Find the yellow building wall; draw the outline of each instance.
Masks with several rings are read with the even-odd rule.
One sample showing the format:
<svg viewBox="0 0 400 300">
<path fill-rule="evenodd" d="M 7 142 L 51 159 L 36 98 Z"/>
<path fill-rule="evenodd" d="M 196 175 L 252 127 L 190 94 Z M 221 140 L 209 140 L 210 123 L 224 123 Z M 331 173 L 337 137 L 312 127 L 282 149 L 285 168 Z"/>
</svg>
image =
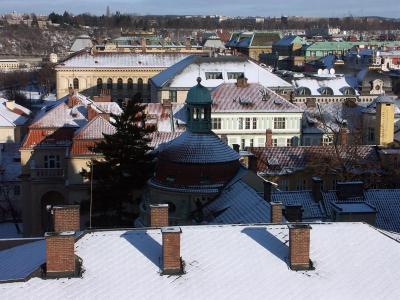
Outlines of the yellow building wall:
<svg viewBox="0 0 400 300">
<path fill-rule="evenodd" d="M 87 157 L 80 157 L 78 158 L 72 158 L 69 160 L 68 167 L 68 180 L 70 184 L 81 184 L 85 183 L 86 180 L 82 177 L 80 173 L 81 173 L 83 169 L 87 170 L 91 170 L 88 166 L 89 161 L 90 163 L 90 159 Z"/>
<path fill-rule="evenodd" d="M 1 127 L 0 130 L 0 141 L 1 143 L 12 142 L 18 142 L 18 140 L 16 141 L 15 131 L 15 127 Z"/>
<path fill-rule="evenodd" d="M 79 78 L 79 87 L 78 92 L 84 92 L 90 89 L 96 89 L 97 83 L 97 79 L 101 78 L 103 82 L 103 87 L 106 88 L 108 78 L 113 79 L 113 87 L 112 94 L 117 96 L 121 92 L 122 96 L 128 92 L 126 86 L 129 78 L 133 79 L 134 88 L 133 93 L 139 92 L 136 87 L 139 77 L 143 80 L 144 88 L 142 92 L 144 94 L 148 93 L 146 86 L 150 78 L 165 70 L 165 68 L 139 69 L 100 69 L 96 70 L 90 69 L 64 69 L 60 68 L 56 70 L 57 92 L 57 98 L 60 98 L 68 94 L 70 86 L 73 86 L 73 78 Z M 120 92 L 117 88 L 117 81 L 120 77 L 123 80 L 124 90 Z"/>
<path fill-rule="evenodd" d="M 377 145 L 387 146 L 393 142 L 394 138 L 394 104 L 390 103 L 377 103 L 376 130 L 376 134 L 377 142 L 376 140 Z"/>
</svg>

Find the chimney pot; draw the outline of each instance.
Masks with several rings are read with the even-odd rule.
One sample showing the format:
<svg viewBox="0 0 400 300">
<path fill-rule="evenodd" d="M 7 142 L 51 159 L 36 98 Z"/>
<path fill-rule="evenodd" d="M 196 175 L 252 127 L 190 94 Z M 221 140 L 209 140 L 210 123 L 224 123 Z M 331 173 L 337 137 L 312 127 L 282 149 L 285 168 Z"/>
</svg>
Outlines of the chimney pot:
<svg viewBox="0 0 400 300">
<path fill-rule="evenodd" d="M 270 129 L 266 129 L 266 138 L 265 147 L 272 147 L 272 130 Z"/>
<path fill-rule="evenodd" d="M 165 227 L 169 226 L 168 211 L 168 204 L 153 204 L 151 205 L 150 206 L 150 227 Z"/>
<path fill-rule="evenodd" d="M 264 193 L 264 200 L 268 202 L 271 202 L 272 200 L 272 190 L 274 185 L 276 185 L 276 184 L 270 181 L 266 180 L 263 181 Z"/>
<path fill-rule="evenodd" d="M 348 143 L 348 130 L 345 128 L 340 128 L 339 130 L 338 137 L 340 146 L 341 145 L 346 146 Z"/>
<path fill-rule="evenodd" d="M 181 227 L 164 227 L 161 229 L 162 235 L 162 241 L 163 267 L 162 274 L 167 275 L 177 275 L 183 273 L 182 264 L 180 253 L 180 245 Z"/>
<path fill-rule="evenodd" d="M 283 206 L 282 202 L 271 202 L 271 223 L 274 224 L 281 224 L 282 222 L 282 212 Z"/>
<path fill-rule="evenodd" d="M 311 226 L 307 224 L 292 224 L 288 226 L 289 228 L 289 258 L 290 268 L 293 270 L 310 270 L 311 266 L 310 259 L 310 232 Z"/>
<path fill-rule="evenodd" d="M 315 176 L 313 177 L 312 178 L 312 192 L 313 198 L 315 202 L 319 202 L 322 201 L 322 190 L 323 182 L 321 178 L 316 176 Z"/>
<path fill-rule="evenodd" d="M 253 154 L 252 154 L 248 156 L 248 170 L 253 171 L 251 172 L 257 173 L 257 161 L 258 161 L 256 156 Z"/>
<path fill-rule="evenodd" d="M 53 218 L 54 230 L 55 232 L 76 231 L 80 230 L 80 205 L 65 205 L 63 206 L 55 206 L 52 208 Z"/>
<path fill-rule="evenodd" d="M 56 233 L 45 233 L 46 249 L 46 277 L 68 277 L 76 275 L 76 265 L 74 249 L 75 239 L 75 232 L 68 231 L 70 232 Z"/>
</svg>

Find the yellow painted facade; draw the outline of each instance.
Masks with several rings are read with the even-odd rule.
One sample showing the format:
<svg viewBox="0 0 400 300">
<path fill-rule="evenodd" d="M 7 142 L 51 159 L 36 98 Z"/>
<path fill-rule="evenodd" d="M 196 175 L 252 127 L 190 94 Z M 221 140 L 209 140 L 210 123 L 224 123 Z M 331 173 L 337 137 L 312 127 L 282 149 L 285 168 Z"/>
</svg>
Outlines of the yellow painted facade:
<svg viewBox="0 0 400 300">
<path fill-rule="evenodd" d="M 393 143 L 394 137 L 394 103 L 377 103 L 376 126 L 376 145 L 387 146 Z"/>
<path fill-rule="evenodd" d="M 98 79 L 102 79 L 102 88 L 107 89 L 107 82 L 110 78 L 112 81 L 112 85 L 111 94 L 113 98 L 122 100 L 127 97 L 130 98 L 139 92 L 144 96 L 148 96 L 149 92 L 147 86 L 149 79 L 164 70 L 166 68 L 128 68 L 124 69 L 116 68 L 91 69 L 79 68 L 69 68 L 57 67 L 56 70 L 57 94 L 58 99 L 67 95 L 69 91 L 69 87 L 74 87 L 75 90 L 88 96 L 99 95 L 99 90 L 97 87 Z M 118 88 L 118 80 L 122 78 L 122 88 Z M 130 90 L 128 83 L 132 79 L 133 86 Z M 74 79 L 78 79 L 78 86 L 74 85 Z M 143 86 L 140 85 L 140 80 L 143 84 Z"/>
</svg>

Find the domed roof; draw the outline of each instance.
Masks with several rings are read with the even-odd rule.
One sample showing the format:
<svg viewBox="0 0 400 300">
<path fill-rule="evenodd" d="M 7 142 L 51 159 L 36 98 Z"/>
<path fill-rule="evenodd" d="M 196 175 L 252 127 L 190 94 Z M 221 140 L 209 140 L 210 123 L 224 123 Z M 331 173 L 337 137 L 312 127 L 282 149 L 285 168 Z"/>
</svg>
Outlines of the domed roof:
<svg viewBox="0 0 400 300">
<path fill-rule="evenodd" d="M 240 157 L 239 154 L 221 140 L 218 136 L 211 132 L 206 134 L 193 133 L 189 131 L 187 131 L 169 143 L 159 155 L 159 158 L 167 161 L 179 163 L 200 164 L 221 163 L 225 162 L 238 161 Z"/>
<path fill-rule="evenodd" d="M 197 80 L 198 84 L 190 89 L 187 95 L 186 102 L 188 104 L 212 104 L 212 101 L 211 94 L 207 88 L 202 85 L 201 84 L 201 80 L 200 76 Z"/>
</svg>

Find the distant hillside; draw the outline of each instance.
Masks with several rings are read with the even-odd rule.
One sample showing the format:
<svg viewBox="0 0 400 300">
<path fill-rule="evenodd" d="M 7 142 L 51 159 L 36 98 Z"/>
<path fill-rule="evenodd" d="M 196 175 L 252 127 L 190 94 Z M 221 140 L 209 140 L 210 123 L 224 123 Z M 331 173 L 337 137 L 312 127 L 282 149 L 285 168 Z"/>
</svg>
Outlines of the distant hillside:
<svg viewBox="0 0 400 300">
<path fill-rule="evenodd" d="M 52 28 L 43 30 L 18 25 L 20 26 L 9 26 L 0 28 L 0 56 L 40 56 L 42 57 L 52 52 L 56 53 L 61 56 L 65 55 L 71 46 L 76 36 L 86 33 L 79 29 L 73 28 L 63 29 L 65 28 Z"/>
</svg>

